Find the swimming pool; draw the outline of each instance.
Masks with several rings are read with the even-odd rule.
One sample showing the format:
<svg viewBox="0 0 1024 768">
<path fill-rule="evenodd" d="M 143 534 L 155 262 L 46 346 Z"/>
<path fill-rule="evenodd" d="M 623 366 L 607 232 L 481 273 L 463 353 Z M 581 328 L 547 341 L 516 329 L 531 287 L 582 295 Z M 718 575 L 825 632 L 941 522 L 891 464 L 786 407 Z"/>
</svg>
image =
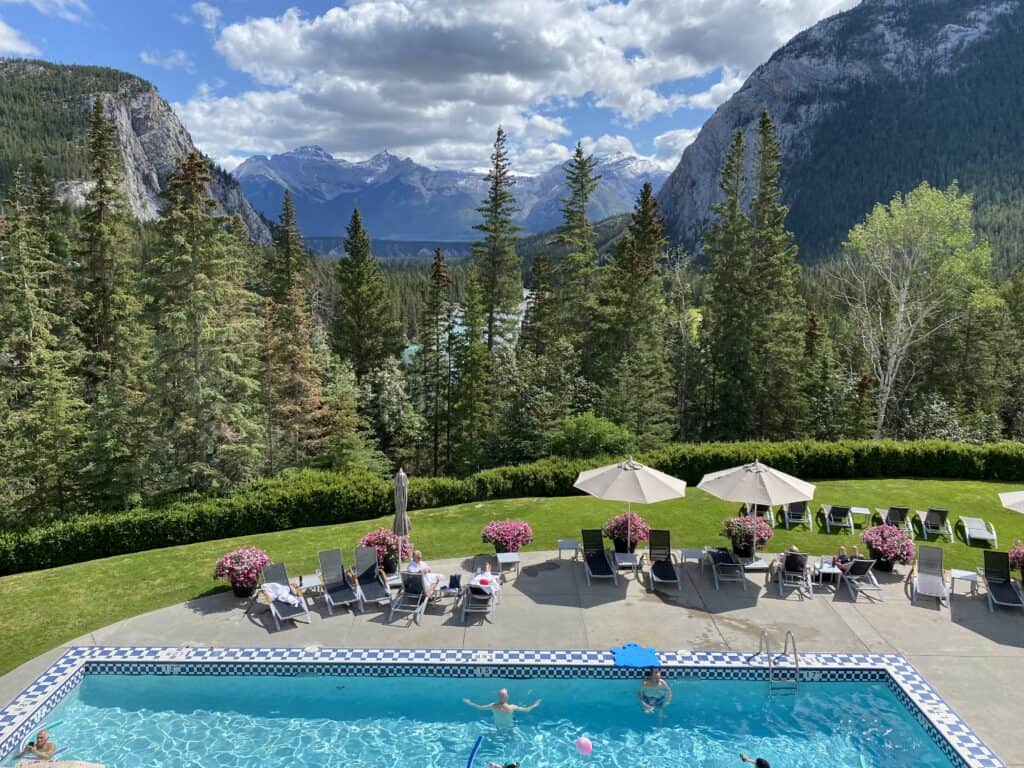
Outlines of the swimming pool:
<svg viewBox="0 0 1024 768">
<path fill-rule="evenodd" d="M 201 766 L 339 766 L 368 768 L 464 766 L 478 736 L 484 736 L 474 767 L 519 759 L 525 768 L 548 766 L 714 767 L 736 765 L 738 751 L 765 756 L 775 768 L 828 765 L 881 768 L 1002 765 L 900 656 L 802 654 L 801 681 L 795 693 L 771 692 L 764 657 L 753 660 L 743 654 L 659 654 L 675 695 L 663 721 L 643 714 L 635 698 L 640 672 L 615 666 L 606 652 L 347 651 L 331 649 L 83 649 L 75 658 L 57 663 L 43 684 L 53 688 L 49 697 L 26 690 L 20 714 L 36 723 L 22 728 L 18 742 L 41 723 L 59 721 L 52 733 L 64 756 L 104 763 L 110 768 Z M 507 687 L 516 703 L 543 702 L 533 713 L 519 716 L 515 729 L 496 728 L 490 716 L 462 704 L 463 697 L 490 702 L 500 687 Z M 576 753 L 573 743 L 581 735 L 590 739 L 595 750 L 589 760 Z M 11 738 L 4 731 L 7 709 L 0 716 L 0 754 L 7 752 Z"/>
</svg>

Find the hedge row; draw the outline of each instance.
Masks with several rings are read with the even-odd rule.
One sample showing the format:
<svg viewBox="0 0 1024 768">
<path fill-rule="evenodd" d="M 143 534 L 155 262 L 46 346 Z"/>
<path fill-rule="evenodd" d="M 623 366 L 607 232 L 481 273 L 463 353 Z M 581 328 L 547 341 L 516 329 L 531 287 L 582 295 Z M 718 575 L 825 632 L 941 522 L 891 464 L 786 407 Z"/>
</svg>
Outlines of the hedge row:
<svg viewBox="0 0 1024 768">
<path fill-rule="evenodd" d="M 391 483 L 371 475 L 304 471 L 258 482 L 227 496 L 179 503 L 162 508 L 80 516 L 19 532 L 0 533 L 0 574 L 23 572 L 138 551 L 249 534 L 370 519 L 388 515 L 392 510 Z M 795 441 L 770 443 L 677 444 L 636 458 L 695 485 L 705 473 L 758 459 L 781 470 L 808 479 L 903 477 L 1015 480 L 1024 478 L 1024 444 L 1007 442 L 979 446 L 939 441 L 853 441 L 831 442 Z M 499 498 L 561 496 L 573 494 L 572 484 L 580 470 L 610 461 L 551 458 L 528 464 L 484 470 L 464 478 L 412 478 L 408 491 L 411 510 Z"/>
</svg>

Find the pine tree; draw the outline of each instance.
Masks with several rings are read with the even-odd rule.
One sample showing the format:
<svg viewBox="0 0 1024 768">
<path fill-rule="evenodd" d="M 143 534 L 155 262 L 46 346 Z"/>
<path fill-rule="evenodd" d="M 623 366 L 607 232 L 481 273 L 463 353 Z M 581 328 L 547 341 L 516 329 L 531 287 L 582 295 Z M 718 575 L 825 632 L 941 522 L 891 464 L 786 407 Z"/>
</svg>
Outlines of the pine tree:
<svg viewBox="0 0 1024 768">
<path fill-rule="evenodd" d="M 754 375 L 750 331 L 753 314 L 761 309 L 752 307 L 751 263 L 752 227 L 742 207 L 745 179 L 743 170 L 744 154 L 744 139 L 742 131 L 736 130 L 720 175 L 720 188 L 724 198 L 712 208 L 715 217 L 704 237 L 704 251 L 709 263 L 704 313 L 704 324 L 710 361 L 713 372 L 709 383 L 712 415 L 711 436 L 722 439 L 743 439 L 751 436 L 754 428 L 753 415 L 748 397 Z"/>
<path fill-rule="evenodd" d="M 426 422 L 430 471 L 432 475 L 443 474 L 448 471 L 447 458 L 451 455 L 448 440 L 451 430 L 451 409 L 452 367 L 448 357 L 452 327 L 451 291 L 452 281 L 442 250 L 437 247 L 431 267 L 430 279 L 420 326 L 420 345 L 414 359 L 414 364 L 422 413 Z"/>
<path fill-rule="evenodd" d="M 294 285 L 302 281 L 308 259 L 308 255 L 297 224 L 295 209 L 290 190 L 286 189 L 284 195 L 279 223 L 274 229 L 274 237 L 273 248 L 267 250 L 264 271 L 264 281 L 267 287 L 267 294 L 279 304 L 285 303 L 286 296 L 292 289 Z"/>
<path fill-rule="evenodd" d="M 388 460 L 373 443 L 368 427 L 362 414 L 360 389 L 350 364 L 334 361 L 329 367 L 324 392 L 326 435 L 322 450 L 315 460 L 314 465 L 337 471 L 365 470 L 382 476 L 389 474 L 391 468 Z"/>
<path fill-rule="evenodd" d="M 158 248 L 149 261 L 148 282 L 155 333 L 150 406 L 155 420 L 158 484 L 169 489 L 187 488 L 205 490 L 250 478 L 261 463 L 263 439 L 258 378 L 258 318 L 255 295 L 245 289 L 242 282 L 248 246 L 237 238 L 223 218 L 214 214 L 216 203 L 205 195 L 211 178 L 206 160 L 195 151 L 182 159 L 167 181 L 166 206 L 159 225 L 161 236 Z"/>
<path fill-rule="evenodd" d="M 760 115 L 755 172 L 755 190 L 751 205 L 751 225 L 750 275 L 751 305 L 757 309 L 751 319 L 750 340 L 752 376 L 748 393 L 755 437 L 776 439 L 796 437 L 805 420 L 807 406 L 798 372 L 802 363 L 806 306 L 798 291 L 799 269 L 796 260 L 797 249 L 792 236 L 785 228 L 788 207 L 781 202 L 781 153 L 773 122 L 765 109 Z"/>
<path fill-rule="evenodd" d="M 558 338 L 558 326 L 559 322 L 557 301 L 552 284 L 549 261 L 546 254 L 538 253 L 534 260 L 531 272 L 531 285 L 519 339 L 519 348 L 537 356 L 544 354 Z"/>
<path fill-rule="evenodd" d="M 474 274 L 469 280 L 463 305 L 462 326 L 455 348 L 455 365 L 458 375 L 454 396 L 455 444 L 453 449 L 456 471 L 462 473 L 474 471 L 484 466 L 486 453 L 486 440 L 492 431 L 491 416 L 492 412 L 488 397 L 492 390 L 491 364 L 485 337 L 486 324 L 480 286 Z"/>
<path fill-rule="evenodd" d="M 401 327 L 394 317 L 386 279 L 379 263 L 372 253 L 369 233 L 364 229 L 359 211 L 355 208 L 348 226 L 345 244 L 346 256 L 339 260 L 335 270 L 338 295 L 338 304 L 333 329 L 333 346 L 342 359 L 351 361 L 358 381 L 362 381 L 369 372 L 380 367 L 399 352 Z"/>
<path fill-rule="evenodd" d="M 421 437 L 424 425 L 412 402 L 404 375 L 397 357 L 387 357 L 381 366 L 369 372 L 362 385 L 364 406 L 364 411 L 382 452 L 394 466 L 409 466 L 415 452 L 415 448 Z"/>
<path fill-rule="evenodd" d="M 506 336 L 511 319 L 521 298 L 522 284 L 520 260 L 516 252 L 516 233 L 521 229 L 512 222 L 517 209 L 511 189 L 515 182 L 510 171 L 505 132 L 499 125 L 491 158 L 491 166 L 487 175 L 488 195 L 477 211 L 484 220 L 473 228 L 483 233 L 484 239 L 473 244 L 473 255 L 480 282 L 485 319 L 485 339 L 488 350 L 492 352 L 498 340 Z"/>
</svg>

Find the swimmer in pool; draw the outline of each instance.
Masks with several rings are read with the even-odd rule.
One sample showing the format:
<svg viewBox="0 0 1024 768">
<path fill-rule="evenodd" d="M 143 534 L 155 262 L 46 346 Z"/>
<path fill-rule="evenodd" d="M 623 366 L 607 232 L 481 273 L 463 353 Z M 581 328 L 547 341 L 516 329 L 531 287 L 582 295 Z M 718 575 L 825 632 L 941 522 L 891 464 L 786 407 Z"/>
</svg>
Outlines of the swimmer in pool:
<svg viewBox="0 0 1024 768">
<path fill-rule="evenodd" d="M 760 757 L 756 758 L 751 758 L 746 755 L 741 753 L 740 756 L 741 760 L 745 763 L 749 763 L 755 765 L 755 768 L 770 768 L 769 762 L 765 759 Z"/>
<path fill-rule="evenodd" d="M 528 706 L 522 706 L 509 703 L 509 693 L 505 688 L 498 690 L 498 700 L 487 704 L 478 704 L 466 698 L 462 701 L 480 711 L 491 710 L 496 725 L 500 727 L 511 727 L 514 723 L 514 712 L 529 712 L 536 708 L 541 702 L 540 698 Z"/>
<path fill-rule="evenodd" d="M 658 713 L 659 720 L 664 717 L 664 710 L 670 702 L 672 697 L 672 690 L 668 683 L 662 677 L 659 669 L 653 668 L 647 671 L 639 689 L 637 695 L 645 714 Z"/>
<path fill-rule="evenodd" d="M 29 742 L 25 749 L 14 756 L 14 760 L 20 758 L 26 755 L 30 755 L 41 760 L 48 760 L 52 758 L 58 748 L 55 743 L 49 740 L 49 734 L 46 730 L 42 730 L 36 736 L 35 740 Z"/>
</svg>

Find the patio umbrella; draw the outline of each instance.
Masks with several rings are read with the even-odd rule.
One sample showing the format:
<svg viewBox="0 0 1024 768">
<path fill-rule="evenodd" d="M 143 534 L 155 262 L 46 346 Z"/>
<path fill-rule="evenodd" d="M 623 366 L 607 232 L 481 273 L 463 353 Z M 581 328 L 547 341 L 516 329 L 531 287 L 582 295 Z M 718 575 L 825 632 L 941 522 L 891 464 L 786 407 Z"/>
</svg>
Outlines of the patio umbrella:
<svg viewBox="0 0 1024 768">
<path fill-rule="evenodd" d="M 631 458 L 623 462 L 581 472 L 574 483 L 574 487 L 600 499 L 626 502 L 631 513 L 631 502 L 649 504 L 684 497 L 686 482 L 637 462 Z M 626 519 L 628 524 L 627 535 L 631 539 L 631 516 Z"/>
<path fill-rule="evenodd" d="M 726 501 L 773 506 L 800 501 L 808 501 L 813 498 L 815 486 L 755 460 L 754 462 L 705 475 L 699 484 L 698 488 Z"/>
<path fill-rule="evenodd" d="M 1024 491 L 999 493 L 999 497 L 1002 505 L 1006 508 L 1019 513 L 1024 513 Z"/>
<path fill-rule="evenodd" d="M 395 509 L 395 517 L 392 528 L 393 533 L 398 537 L 398 549 L 399 571 L 401 571 L 402 556 L 402 546 L 403 540 L 407 539 L 411 531 L 411 523 L 407 513 L 408 495 L 408 477 L 400 467 L 394 478 L 395 489 L 394 493 Z"/>
</svg>

